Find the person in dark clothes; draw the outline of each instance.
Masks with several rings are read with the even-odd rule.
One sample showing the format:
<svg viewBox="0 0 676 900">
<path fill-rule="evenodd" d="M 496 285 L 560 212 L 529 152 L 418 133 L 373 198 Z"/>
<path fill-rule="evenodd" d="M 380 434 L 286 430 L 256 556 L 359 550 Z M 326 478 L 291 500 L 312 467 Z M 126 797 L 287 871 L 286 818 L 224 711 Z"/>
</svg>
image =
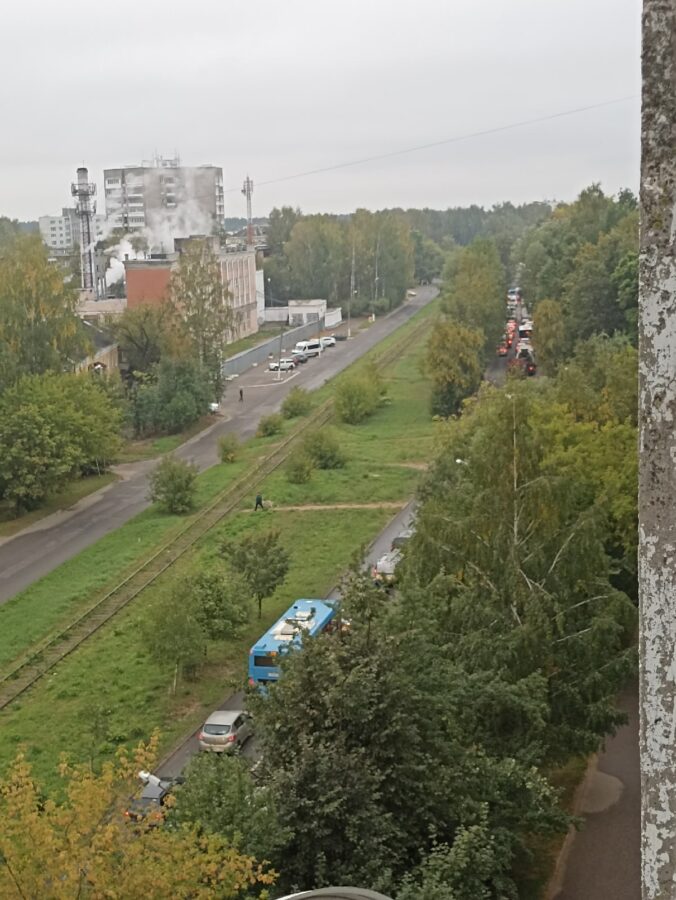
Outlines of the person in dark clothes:
<svg viewBox="0 0 676 900">
<path fill-rule="evenodd" d="M 239 402 L 243 402 L 244 397 L 244 393 L 242 388 L 240 388 L 239 391 Z"/>
<path fill-rule="evenodd" d="M 263 502 L 262 494 L 258 493 L 256 496 L 255 501 L 255 510 L 253 511 L 257 511 L 260 507 L 260 509 L 264 509 Z"/>
</svg>

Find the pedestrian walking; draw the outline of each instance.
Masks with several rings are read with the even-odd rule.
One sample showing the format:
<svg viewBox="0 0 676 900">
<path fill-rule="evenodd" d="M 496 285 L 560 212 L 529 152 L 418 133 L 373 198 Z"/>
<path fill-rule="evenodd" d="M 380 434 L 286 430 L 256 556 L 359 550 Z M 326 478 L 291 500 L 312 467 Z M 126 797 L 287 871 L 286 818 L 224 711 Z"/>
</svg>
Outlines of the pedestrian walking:
<svg viewBox="0 0 676 900">
<path fill-rule="evenodd" d="M 244 395 L 243 388 L 240 388 L 239 391 L 239 402 L 242 403 L 244 398 Z"/>
<path fill-rule="evenodd" d="M 256 496 L 255 501 L 255 510 L 253 511 L 257 511 L 260 507 L 260 509 L 264 509 L 262 493 L 258 493 Z"/>
</svg>

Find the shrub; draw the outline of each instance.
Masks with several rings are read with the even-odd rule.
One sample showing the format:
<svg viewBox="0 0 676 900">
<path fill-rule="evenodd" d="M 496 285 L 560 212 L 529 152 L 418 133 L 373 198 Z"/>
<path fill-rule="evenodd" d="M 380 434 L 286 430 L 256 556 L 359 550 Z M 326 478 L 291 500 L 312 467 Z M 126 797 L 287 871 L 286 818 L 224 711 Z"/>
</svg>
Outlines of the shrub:
<svg viewBox="0 0 676 900">
<path fill-rule="evenodd" d="M 294 387 L 287 396 L 284 401 L 281 408 L 283 416 L 288 419 L 306 415 L 309 411 L 312 404 L 310 395 L 305 389 L 298 387 Z"/>
<path fill-rule="evenodd" d="M 240 449 L 239 440 L 236 434 L 228 434 L 221 437 L 218 442 L 218 446 L 219 456 L 222 463 L 234 463 L 237 457 Z"/>
<path fill-rule="evenodd" d="M 334 403 L 339 418 L 343 421 L 350 424 L 358 424 L 374 413 L 380 404 L 382 393 L 382 384 L 374 369 L 373 372 L 352 376 L 338 385 L 336 392 Z"/>
<path fill-rule="evenodd" d="M 278 434 L 282 431 L 283 423 L 283 419 L 281 415 L 277 413 L 273 413 L 261 419 L 258 426 L 257 435 L 259 437 L 268 437 Z"/>
<path fill-rule="evenodd" d="M 313 464 L 312 458 L 301 448 L 297 448 L 290 456 L 286 465 L 286 475 L 289 482 L 295 484 L 300 484 L 307 483 L 312 476 Z"/>
<path fill-rule="evenodd" d="M 156 503 L 166 512 L 174 514 L 181 514 L 189 512 L 193 508 L 195 496 L 197 468 L 191 464 L 172 456 L 165 456 L 151 474 L 149 499 Z"/>
<path fill-rule="evenodd" d="M 137 438 L 160 432 L 175 433 L 182 431 L 206 412 L 212 395 L 208 380 L 198 363 L 191 361 L 174 361 L 166 358 L 144 378 L 144 382 L 138 384 L 132 394 L 132 408 L 131 419 Z"/>
<path fill-rule="evenodd" d="M 198 402 L 192 394 L 185 390 L 179 390 L 165 403 L 160 402 L 157 420 L 163 430 L 170 434 L 174 434 L 182 431 L 199 418 L 200 412 Z"/>
<path fill-rule="evenodd" d="M 303 443 L 303 448 L 316 467 L 320 469 L 333 469 L 342 468 L 347 461 L 345 453 L 341 450 L 339 440 L 335 430 L 328 428 L 323 428 L 307 435 Z"/>
</svg>

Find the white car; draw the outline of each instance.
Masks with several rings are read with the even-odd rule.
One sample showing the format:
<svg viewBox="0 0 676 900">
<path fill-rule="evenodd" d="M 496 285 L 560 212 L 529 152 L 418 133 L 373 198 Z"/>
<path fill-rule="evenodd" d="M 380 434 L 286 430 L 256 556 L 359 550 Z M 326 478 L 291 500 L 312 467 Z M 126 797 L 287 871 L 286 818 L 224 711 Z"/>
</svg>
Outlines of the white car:
<svg viewBox="0 0 676 900">
<path fill-rule="evenodd" d="M 327 336 L 320 338 L 320 342 L 323 349 L 327 347 L 336 347 L 336 340 L 334 336 Z"/>
<path fill-rule="evenodd" d="M 278 361 L 274 360 L 269 363 L 269 371 L 288 371 L 294 369 L 296 364 L 292 358 L 282 358 Z"/>
<path fill-rule="evenodd" d="M 302 353 L 309 357 L 315 357 L 320 356 L 323 348 L 319 339 L 314 339 L 306 341 L 299 341 L 294 348 L 294 352 Z"/>
</svg>

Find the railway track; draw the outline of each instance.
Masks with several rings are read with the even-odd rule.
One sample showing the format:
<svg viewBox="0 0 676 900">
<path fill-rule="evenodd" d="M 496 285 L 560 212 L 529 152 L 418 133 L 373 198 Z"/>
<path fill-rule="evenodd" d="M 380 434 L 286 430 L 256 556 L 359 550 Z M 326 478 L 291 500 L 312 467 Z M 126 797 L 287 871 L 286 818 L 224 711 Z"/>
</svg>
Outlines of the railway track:
<svg viewBox="0 0 676 900">
<path fill-rule="evenodd" d="M 261 479 L 270 474 L 286 461 L 294 443 L 308 430 L 326 423 L 332 417 L 332 400 L 328 399 L 316 409 L 265 458 L 217 496 L 203 509 L 191 518 L 179 532 L 166 542 L 125 578 L 98 599 L 61 630 L 35 645 L 10 668 L 0 674 L 0 710 L 7 707 L 104 626 L 191 549 L 206 533 L 235 509 L 242 500 L 259 484 Z M 403 346 L 411 342 L 428 327 L 429 321 L 425 319 L 398 341 L 395 341 L 373 360 L 377 368 L 383 368 L 395 362 Z"/>
</svg>

